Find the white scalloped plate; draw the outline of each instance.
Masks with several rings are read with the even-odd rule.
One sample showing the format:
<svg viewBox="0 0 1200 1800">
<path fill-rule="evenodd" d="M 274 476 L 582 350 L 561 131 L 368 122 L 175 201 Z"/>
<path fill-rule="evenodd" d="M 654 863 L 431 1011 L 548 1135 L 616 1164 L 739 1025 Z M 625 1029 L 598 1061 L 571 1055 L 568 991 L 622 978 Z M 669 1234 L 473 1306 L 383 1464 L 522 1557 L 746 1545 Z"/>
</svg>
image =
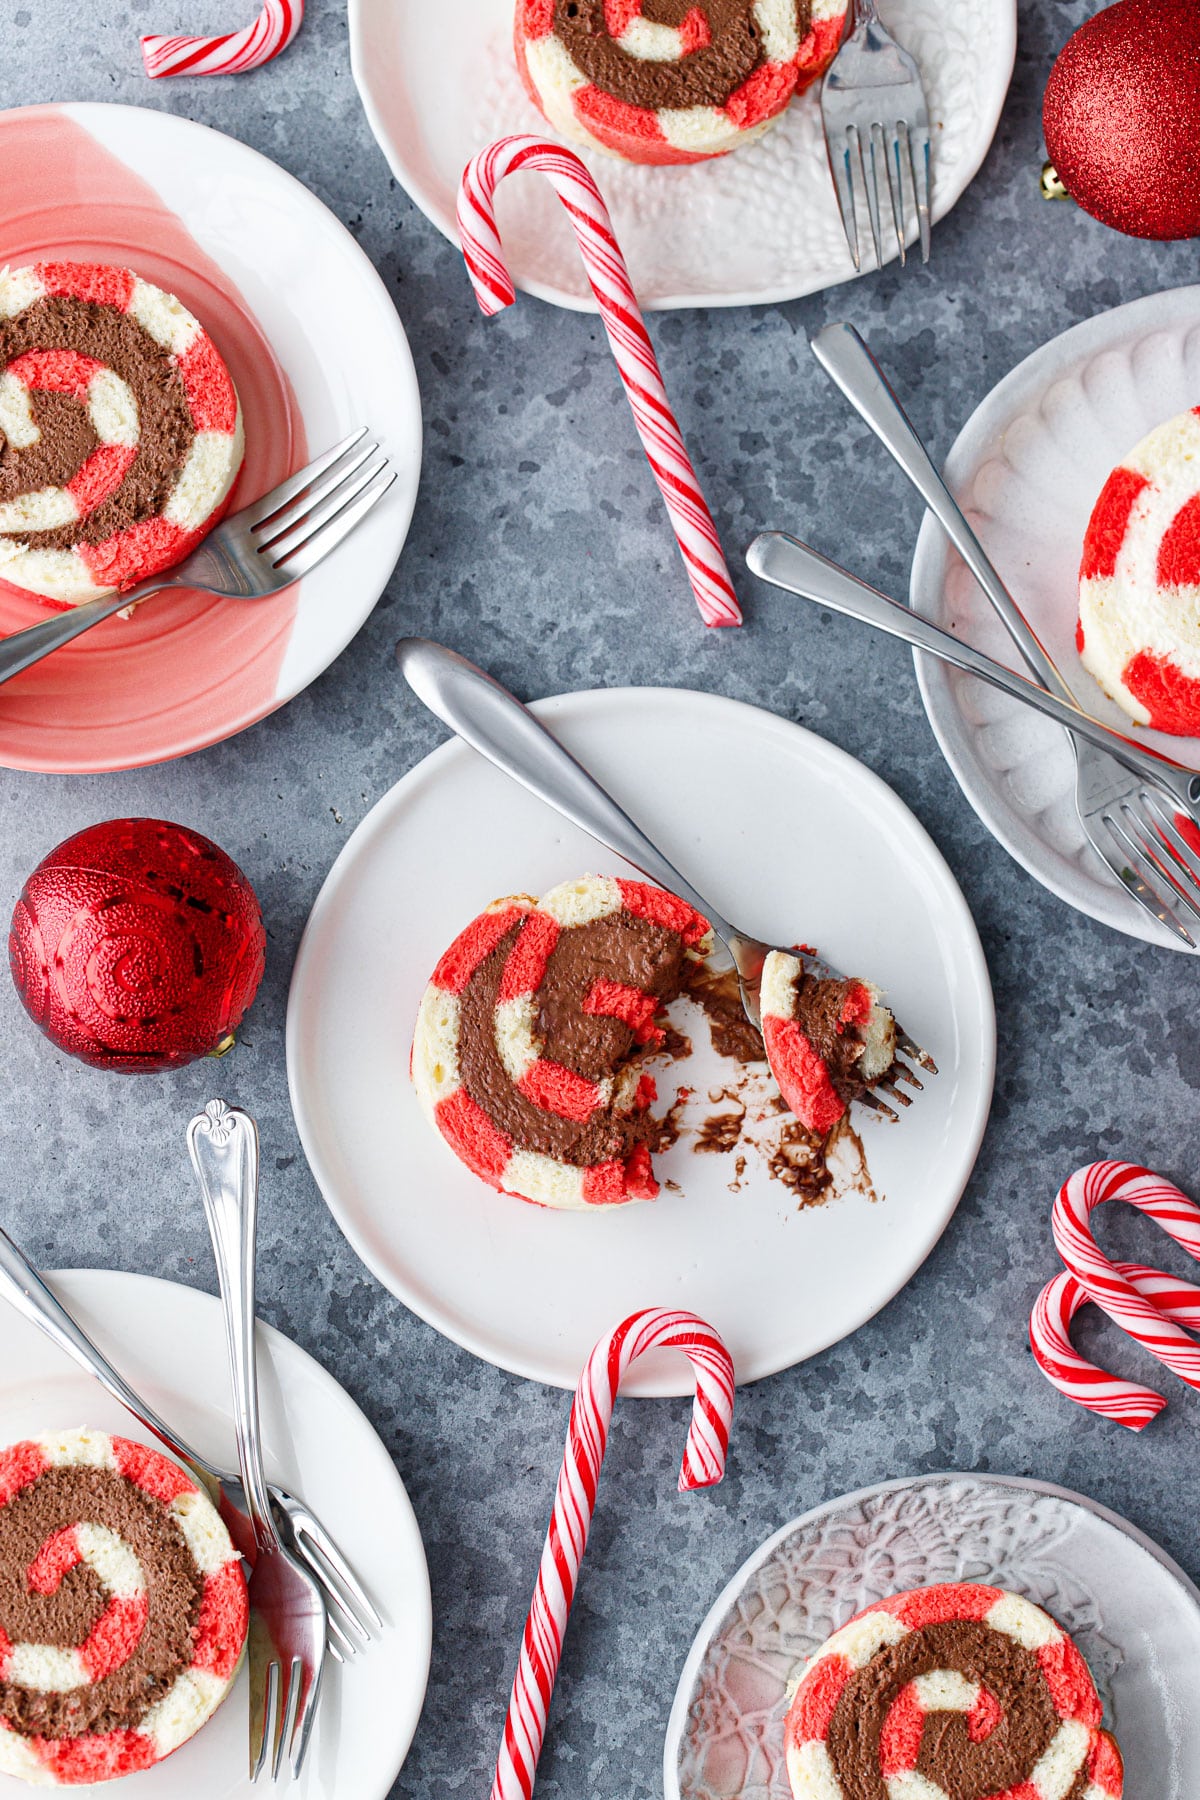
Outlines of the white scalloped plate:
<svg viewBox="0 0 1200 1800">
<path fill-rule="evenodd" d="M 945 464 L 946 479 L 1026 615 L 1090 710 L 1125 731 L 1130 723 L 1081 668 L 1074 645 L 1079 557 L 1088 518 L 1108 473 L 1155 424 L 1200 402 L 1200 287 L 1185 287 L 1137 300 L 1078 325 L 1033 353 L 993 388 L 963 428 Z M 1178 950 L 1185 948 L 1167 929 L 1155 925 L 1112 879 L 1086 843 L 1074 806 L 1074 767 L 1069 747 L 1059 727 L 974 679 L 916 652 L 914 659 L 924 704 L 942 751 L 969 802 L 995 837 L 1025 869 L 1067 904 L 1128 935 Z M 909 593 L 913 608 L 1011 666 L 1021 666 L 1008 636 L 931 516 L 926 515 L 918 541 Z M 1200 768 L 1200 741 L 1145 731 L 1144 742 Z"/>
<path fill-rule="evenodd" d="M 634 167 L 607 156 L 584 153 L 608 203 L 642 307 L 656 309 L 785 301 L 854 278 L 824 154 L 816 93 L 810 90 L 759 142 L 706 164 L 671 168 Z M 554 135 L 521 88 L 511 48 L 513 0 L 455 0 L 454 5 L 429 5 L 423 0 L 349 0 L 352 68 L 369 121 L 400 185 L 451 242 L 458 244 L 454 207 L 460 174 L 469 158 L 496 137 L 523 131 Z M 978 170 L 994 135 L 1012 72 L 1016 37 L 1016 0 L 882 0 L 881 17 L 921 63 L 933 125 L 934 220 L 950 211 Z M 565 213 L 542 176 L 522 175 L 505 180 L 496 202 L 506 259 L 517 287 L 574 310 L 595 310 Z"/>
<path fill-rule="evenodd" d="M 1094 1675 L 1125 1760 L 1129 1800 L 1193 1800 L 1200 1757 L 1200 1714 L 1195 1705 L 1195 1672 L 1200 1656 L 1200 1592 L 1159 1546 L 1116 1514 L 1069 1490 L 1021 1478 L 946 1474 L 884 1483 L 825 1504 L 793 1521 L 761 1546 L 732 1579 L 708 1615 L 685 1662 L 668 1726 L 664 1755 L 664 1793 L 673 1800 L 791 1800 L 782 1742 L 788 1684 L 825 1639 L 857 1611 L 892 1593 L 948 1581 L 985 1581 L 1023 1593 L 1050 1612 L 1076 1640 Z"/>
</svg>

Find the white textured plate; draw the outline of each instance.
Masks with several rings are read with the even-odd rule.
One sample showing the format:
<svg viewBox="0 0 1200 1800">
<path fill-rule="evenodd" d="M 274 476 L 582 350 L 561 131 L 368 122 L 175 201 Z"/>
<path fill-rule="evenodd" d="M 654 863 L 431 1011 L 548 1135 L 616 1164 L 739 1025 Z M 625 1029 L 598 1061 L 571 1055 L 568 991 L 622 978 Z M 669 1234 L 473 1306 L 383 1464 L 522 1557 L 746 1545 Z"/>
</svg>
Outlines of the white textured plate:
<svg viewBox="0 0 1200 1800">
<path fill-rule="evenodd" d="M 709 163 L 671 168 L 634 167 L 609 156 L 582 153 L 604 193 L 643 308 L 778 303 L 854 277 L 826 162 L 815 88 L 795 103 L 760 141 Z M 555 136 L 522 90 L 511 49 L 513 0 L 456 0 L 454 5 L 430 5 L 421 0 L 349 0 L 352 66 L 369 121 L 398 181 L 432 222 L 454 243 L 456 190 L 465 163 L 490 141 L 513 131 Z M 935 220 L 948 212 L 977 172 L 991 142 L 1011 77 L 1017 36 L 1014 0 L 883 0 L 880 15 L 921 64 L 933 126 L 933 208 Z M 524 174 L 507 179 L 498 192 L 497 211 L 508 266 L 517 286 L 564 307 L 595 310 L 566 216 L 543 176 Z"/>
<path fill-rule="evenodd" d="M 1022 609 L 1089 710 L 1125 731 L 1131 724 L 1082 668 L 1074 646 L 1080 554 L 1090 512 L 1109 473 L 1154 425 L 1200 402 L 1200 286 L 1152 295 L 1085 321 L 1031 354 L 988 395 L 962 430 L 945 465 L 946 479 Z M 945 757 L 977 814 L 1014 858 L 1058 897 L 1099 921 L 1148 942 L 1184 950 L 1172 932 L 1155 924 L 1117 885 L 1086 842 L 1074 806 L 1074 764 L 1061 729 L 977 680 L 917 653 L 914 659 L 926 710 Z M 932 517 L 925 516 L 911 575 L 911 604 L 918 611 L 1012 667 L 1024 668 L 1006 633 Z M 1149 731 L 1138 734 L 1149 745 L 1200 767 L 1200 741 Z"/>
<path fill-rule="evenodd" d="M 330 1530 L 371 1594 L 386 1624 L 382 1636 L 347 1667 L 328 1662 L 312 1745 L 301 1780 L 292 1790 L 298 1800 L 385 1800 L 406 1755 L 421 1709 L 430 1661 L 431 1615 L 428 1575 L 416 1517 L 390 1458 L 368 1421 L 337 1383 L 309 1355 L 273 1329 L 260 1323 L 258 1335 L 260 1393 L 267 1474 L 303 1495 Z M 57 1273 L 47 1278 L 80 1323 L 144 1397 L 201 1452 L 224 1466 L 237 1466 L 221 1308 L 216 1298 L 173 1283 L 119 1271 Z M 0 1308 L 0 1442 L 7 1444 L 34 1433 L 82 1424 L 155 1443 L 125 1411 L 32 1325 L 7 1306 Z M 263 1792 L 247 1780 L 248 1678 L 244 1667 L 234 1689 L 210 1722 L 180 1750 L 121 1790 L 147 1800 L 234 1800 Z M 15 1779 L 0 1776 L 0 1791 L 13 1799 L 29 1790 Z M 116 1795 L 118 1788 L 105 1784 L 85 1791 Z"/>
<path fill-rule="evenodd" d="M 1129 1800 L 1193 1800 L 1200 1761 L 1200 1714 L 1195 1705 L 1195 1673 L 1200 1657 L 1200 1594 L 1180 1568 L 1135 1527 L 1086 1498 L 1053 1486 L 1017 1478 L 950 1474 L 880 1484 L 810 1511 L 767 1541 L 735 1575 L 704 1622 L 685 1664 L 668 1727 L 664 1759 L 665 1800 L 791 1800 L 783 1747 L 786 1688 L 819 1645 L 853 1614 L 892 1593 L 943 1582 L 986 1582 L 1019 1591 L 1051 1613 L 1076 1640 L 1097 1681 L 1107 1718 L 1124 1754 Z"/>
<path fill-rule="evenodd" d="M 805 1212 L 754 1156 L 736 1193 L 732 1156 L 695 1155 L 686 1136 L 655 1164 L 681 1190 L 599 1215 L 552 1212 L 494 1192 L 463 1168 L 421 1114 L 406 1072 L 413 1022 L 430 973 L 449 941 L 493 896 L 546 889 L 584 871 L 629 873 L 626 867 L 458 741 L 442 746 L 398 783 L 354 832 L 319 894 L 299 951 L 288 1005 L 287 1050 L 292 1104 L 308 1160 L 339 1225 L 379 1279 L 434 1327 L 489 1361 L 534 1379 L 572 1388 L 596 1339 L 639 1306 L 689 1306 L 724 1333 L 742 1382 L 788 1367 L 857 1329 L 911 1277 L 948 1223 L 974 1163 L 990 1104 L 995 1022 L 985 962 L 964 900 L 940 855 L 909 810 L 878 778 L 834 746 L 771 714 L 719 697 L 675 690 L 625 689 L 559 696 L 536 710 L 725 914 L 777 942 L 814 941 L 835 964 L 878 980 L 910 1032 L 933 1053 L 941 1069 L 896 1126 L 865 1114 L 860 1125 L 880 1203 L 856 1194 Z M 629 1391 L 648 1395 L 690 1392 L 687 1362 L 666 1352 L 639 1360 Z M 678 1081 L 703 1093 L 728 1082 L 734 1067 L 705 1046 L 677 1069 Z"/>
</svg>

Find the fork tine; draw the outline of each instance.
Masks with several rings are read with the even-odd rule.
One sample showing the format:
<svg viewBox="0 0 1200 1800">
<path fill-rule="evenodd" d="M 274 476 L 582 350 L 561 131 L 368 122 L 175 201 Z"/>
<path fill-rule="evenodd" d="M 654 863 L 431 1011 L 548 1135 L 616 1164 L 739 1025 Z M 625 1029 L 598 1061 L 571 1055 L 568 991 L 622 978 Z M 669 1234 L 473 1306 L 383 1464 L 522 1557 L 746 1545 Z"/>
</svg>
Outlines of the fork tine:
<svg viewBox="0 0 1200 1800">
<path fill-rule="evenodd" d="M 259 548 L 265 548 L 295 525 L 342 483 L 347 480 L 367 461 L 378 452 L 379 446 L 372 442 L 354 447 L 321 476 L 308 484 L 302 494 L 250 528 L 259 535 Z"/>
<path fill-rule="evenodd" d="M 835 153 L 832 136 L 826 139 L 830 168 L 846 240 L 856 271 L 861 271 L 861 256 L 858 235 L 851 153 L 851 133 L 848 129 L 844 135 L 844 145 L 840 154 Z"/>
<path fill-rule="evenodd" d="M 269 540 L 264 539 L 260 547 L 275 565 L 285 561 L 289 553 L 309 540 L 319 528 L 338 515 L 346 504 L 356 498 L 371 481 L 388 467 L 386 458 L 381 457 L 367 461 L 365 467 L 358 467 L 324 493 L 318 504 L 312 505 L 307 501 L 300 502 L 296 523 L 288 530 Z"/>
<path fill-rule="evenodd" d="M 374 1605 L 337 1547 L 319 1527 L 305 1519 L 294 1526 L 297 1542 L 325 1591 L 327 1600 L 332 1599 L 368 1641 L 383 1628 L 383 1621 Z M 340 1588 L 340 1592 L 331 1585 L 330 1575 Z"/>
<path fill-rule="evenodd" d="M 860 133 L 855 130 L 854 135 L 857 148 L 859 168 L 866 196 L 869 218 L 877 268 L 882 268 L 883 264 L 880 230 L 880 212 L 874 134 L 869 132 L 868 143 L 870 154 L 870 171 L 868 175 Z"/>
<path fill-rule="evenodd" d="M 1137 847 L 1110 814 L 1103 814 L 1102 821 L 1121 853 L 1120 859 L 1097 839 L 1093 837 L 1093 846 L 1116 878 L 1146 912 L 1173 931 L 1189 948 L 1196 949 L 1195 939 L 1154 886 L 1147 882 L 1140 865 L 1144 861 Z M 1128 856 L 1133 858 L 1133 866 L 1126 860 Z"/>
<path fill-rule="evenodd" d="M 907 250 L 905 239 L 905 202 L 898 121 L 887 134 L 881 126 L 872 129 L 878 129 L 885 169 L 900 263 L 902 267 L 906 266 Z"/>
<path fill-rule="evenodd" d="M 885 1093 L 900 1106 L 907 1108 L 912 1105 L 912 1097 L 900 1090 L 894 1077 L 890 1075 L 877 1082 L 876 1091 Z"/>
<path fill-rule="evenodd" d="M 359 496 L 276 566 L 282 567 L 291 579 L 298 579 L 305 575 L 348 535 L 392 486 L 397 474 L 386 467 Z"/>
<path fill-rule="evenodd" d="M 1196 881 L 1200 883 L 1200 856 L 1180 831 L 1174 814 L 1168 810 L 1157 793 L 1150 789 L 1142 789 L 1140 796 L 1142 802 L 1154 816 L 1155 825 L 1172 853 Z"/>
<path fill-rule="evenodd" d="M 1131 799 L 1127 797 L 1121 801 L 1119 810 L 1127 827 L 1146 860 L 1163 876 L 1179 899 L 1200 919 L 1200 891 L 1195 891 L 1195 883 L 1186 886 L 1165 858 L 1164 848 L 1153 820 L 1147 820 L 1134 806 Z"/>
<path fill-rule="evenodd" d="M 267 1762 L 268 1746 L 274 1742 L 278 1721 L 280 1665 L 274 1656 L 267 1663 L 262 1714 L 259 1722 L 260 1734 L 256 1748 L 254 1741 L 252 1724 L 250 1778 L 252 1784 L 257 1782 Z"/>
<path fill-rule="evenodd" d="M 931 1055 L 912 1040 L 896 1020 L 896 1042 L 898 1050 L 914 1061 L 931 1074 L 938 1074 L 937 1066 Z"/>
<path fill-rule="evenodd" d="M 290 1758 L 293 1779 L 299 1778 L 309 1747 L 313 1725 L 315 1721 L 321 1683 L 322 1667 L 320 1662 L 311 1672 L 307 1687 L 304 1692 L 290 1740 Z"/>
<path fill-rule="evenodd" d="M 288 501 L 301 492 L 358 443 L 366 433 L 365 425 L 343 440 L 306 467 L 287 479 L 261 498 L 255 506 L 246 510 L 252 512 L 251 525 L 256 526 L 269 517 Z"/>
<path fill-rule="evenodd" d="M 281 1678 L 286 1684 L 281 1706 L 280 1730 L 276 1739 L 272 1764 L 272 1781 L 278 1782 L 283 1765 L 285 1749 L 291 1745 L 303 1684 L 303 1665 L 299 1656 L 293 1656 L 286 1671 L 281 1671 Z"/>
<path fill-rule="evenodd" d="M 915 136 L 911 128 L 906 129 L 913 185 L 919 226 L 922 262 L 926 264 L 930 261 L 931 243 L 930 177 L 930 137 L 927 125 L 916 127 Z"/>
<path fill-rule="evenodd" d="M 898 1115 L 890 1105 L 880 1099 L 874 1089 L 866 1089 L 858 1098 L 861 1104 L 873 1111 L 881 1114 L 894 1121 L 898 1120 Z"/>
<path fill-rule="evenodd" d="M 908 1064 L 897 1058 L 893 1066 L 892 1073 L 893 1078 L 903 1080 L 919 1091 L 924 1091 L 923 1084 Z"/>
<path fill-rule="evenodd" d="M 341 1623 L 335 1617 L 331 1610 L 327 1609 L 326 1623 L 327 1631 L 327 1647 L 330 1654 L 340 1663 L 346 1663 L 355 1657 L 360 1646 L 349 1634 Z"/>
</svg>

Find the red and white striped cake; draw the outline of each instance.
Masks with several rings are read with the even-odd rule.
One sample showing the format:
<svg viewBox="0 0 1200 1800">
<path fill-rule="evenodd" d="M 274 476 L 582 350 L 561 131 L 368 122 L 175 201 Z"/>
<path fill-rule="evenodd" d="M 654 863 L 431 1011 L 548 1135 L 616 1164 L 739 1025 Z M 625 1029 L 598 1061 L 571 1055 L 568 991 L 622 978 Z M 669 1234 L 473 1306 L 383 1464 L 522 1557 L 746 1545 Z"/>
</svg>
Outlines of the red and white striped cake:
<svg viewBox="0 0 1200 1800">
<path fill-rule="evenodd" d="M 247 1636 L 248 1606 L 241 1562 L 213 1505 L 185 1472 L 161 1453 L 125 1439 L 82 1428 L 27 1440 L 0 1451 L 0 1771 L 34 1785 L 77 1785 L 110 1780 L 155 1765 L 192 1736 L 210 1717 L 233 1684 Z"/>
<path fill-rule="evenodd" d="M 1080 572 L 1077 644 L 1085 667 L 1134 721 L 1174 734 L 1200 737 L 1200 409 L 1180 414 L 1153 430 L 1109 477 L 1096 504 L 1086 532 Z"/>
<path fill-rule="evenodd" d="M 534 102 L 560 136 L 641 164 L 689 163 L 717 156 L 759 136 L 792 99 L 825 72 L 841 41 L 847 0 L 516 0 L 515 51 L 521 78 Z"/>
<path fill-rule="evenodd" d="M 1115 1740 L 1101 1728 L 1102 1707 L 1088 1666 L 1070 1638 L 1046 1612 L 1017 1594 L 978 1584 L 950 1584 L 899 1594 L 860 1613 L 833 1635 L 807 1664 L 786 1719 L 786 1765 L 795 1800 L 1049 1800 L 1121 1800 L 1124 1768 Z"/>
<path fill-rule="evenodd" d="M 45 262 L 0 270 L 0 578 L 64 605 L 130 587 L 182 559 L 220 518 L 241 465 L 244 446 L 241 412 L 232 380 L 209 335 L 177 299 L 126 269 L 97 264 Z"/>
<path fill-rule="evenodd" d="M 711 942 L 708 923 L 679 899 L 647 883 L 590 876 L 561 884 L 537 902 L 524 895 L 497 900 L 458 936 L 438 964 L 419 1008 L 410 1069 L 423 1110 L 459 1159 L 491 1187 L 548 1207 L 579 1210 L 654 1198 L 658 1191 L 647 1142 L 653 1128 L 647 1110 L 656 1097 L 654 1083 L 635 1058 L 663 1038 L 655 1017 L 680 991 L 686 957 L 701 957 Z"/>
<path fill-rule="evenodd" d="M 764 964 L 761 991 L 762 1034 L 769 1064 L 787 1104 L 808 1129 L 825 1135 L 872 1082 L 884 1076 L 895 1060 L 895 1022 L 875 986 L 860 980 L 823 978 L 807 970 L 802 957 L 772 950 Z"/>
</svg>

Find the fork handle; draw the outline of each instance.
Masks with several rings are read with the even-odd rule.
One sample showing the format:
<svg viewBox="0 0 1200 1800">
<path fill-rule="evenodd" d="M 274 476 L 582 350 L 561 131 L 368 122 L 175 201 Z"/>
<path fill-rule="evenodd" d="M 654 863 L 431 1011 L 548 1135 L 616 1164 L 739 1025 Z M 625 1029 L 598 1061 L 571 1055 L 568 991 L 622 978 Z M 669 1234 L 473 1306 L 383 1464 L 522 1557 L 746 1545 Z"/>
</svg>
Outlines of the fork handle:
<svg viewBox="0 0 1200 1800">
<path fill-rule="evenodd" d="M 531 711 L 496 680 L 458 654 L 430 640 L 409 637 L 398 642 L 395 655 L 406 680 L 426 706 L 468 744 L 530 792 L 669 891 L 681 897 L 705 917 L 727 944 L 737 933 L 694 888 L 614 800 L 541 723 Z"/>
<path fill-rule="evenodd" d="M 942 527 L 1005 626 L 1023 658 L 1043 686 L 1072 705 L 1077 704 L 1072 690 L 1013 599 L 925 448 L 875 357 L 857 330 L 846 322 L 826 326 L 810 342 L 815 358 L 900 467 Z"/>
<path fill-rule="evenodd" d="M 86 632 L 95 625 L 167 586 L 168 582 L 150 580 L 131 590 L 105 595 L 54 614 L 39 622 L 0 639 L 0 685 Z"/>
<path fill-rule="evenodd" d="M 871 625 L 984 680 L 1113 755 L 1124 767 L 1166 789 L 1195 816 L 1200 794 L 1200 773 L 1135 743 L 919 616 L 904 604 L 879 592 L 818 552 L 785 533 L 769 532 L 758 535 L 747 550 L 747 562 L 753 572 L 776 586 Z"/>
<path fill-rule="evenodd" d="M 100 1383 L 113 1398 L 178 1457 L 218 1481 L 221 1473 L 175 1432 L 124 1379 L 68 1312 L 17 1244 L 0 1227 L 0 1296 Z"/>
<path fill-rule="evenodd" d="M 213 1099 L 189 1124 L 187 1136 L 190 1157 L 201 1188 L 218 1274 L 232 1378 L 235 1429 L 242 1482 L 258 1548 L 266 1551 L 280 1548 L 272 1517 L 269 1491 L 261 1456 L 255 1333 L 255 1265 L 259 1150 L 257 1129 L 252 1119 L 241 1109 Z"/>
</svg>

